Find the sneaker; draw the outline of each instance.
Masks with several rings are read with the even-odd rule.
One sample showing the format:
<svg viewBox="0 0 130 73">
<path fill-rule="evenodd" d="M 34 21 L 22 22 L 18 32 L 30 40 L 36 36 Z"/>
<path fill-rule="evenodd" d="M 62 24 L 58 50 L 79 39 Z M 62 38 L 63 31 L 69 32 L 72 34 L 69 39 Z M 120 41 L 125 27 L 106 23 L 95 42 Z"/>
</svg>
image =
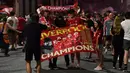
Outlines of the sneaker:
<svg viewBox="0 0 130 73">
<path fill-rule="evenodd" d="M 5 49 L 4 48 L 0 48 L 0 53 L 5 53 Z"/>
<path fill-rule="evenodd" d="M 121 71 L 122 71 L 122 68 L 117 68 Z"/>
<path fill-rule="evenodd" d="M 0 47 L 0 53 L 2 51 Z"/>
<path fill-rule="evenodd" d="M 94 68 L 94 70 L 99 71 L 103 70 L 102 69 L 102 68 L 98 66 L 99 67 Z"/>
<path fill-rule="evenodd" d="M 25 51 L 25 49 L 22 49 L 23 54 Z"/>
<path fill-rule="evenodd" d="M 77 63 L 76 68 L 80 68 L 80 64 L 78 64 Z"/>
<path fill-rule="evenodd" d="M 123 72 L 128 72 L 127 68 L 126 66 L 123 70 Z"/>
<path fill-rule="evenodd" d="M 56 69 L 58 68 L 57 65 L 53 65 L 53 68 Z"/>
<path fill-rule="evenodd" d="M 104 54 L 107 54 L 108 50 L 109 49 L 105 48 Z"/>
<path fill-rule="evenodd" d="M 12 45 L 9 45 L 9 49 L 13 48 L 12 47 Z"/>
<path fill-rule="evenodd" d="M 66 63 L 66 67 L 69 68 L 70 66 L 69 62 L 67 65 Z"/>
<path fill-rule="evenodd" d="M 123 72 L 127 73 L 129 71 L 127 70 L 123 70 Z"/>
<path fill-rule="evenodd" d="M 129 64 L 130 62 L 130 57 L 128 60 Z"/>
<path fill-rule="evenodd" d="M 73 63 L 69 66 L 71 67 L 75 67 L 75 64 Z"/>
<path fill-rule="evenodd" d="M 119 57 L 117 59 L 119 62 Z"/>
<path fill-rule="evenodd" d="M 113 67 L 113 69 L 118 69 L 115 67 Z"/>
</svg>

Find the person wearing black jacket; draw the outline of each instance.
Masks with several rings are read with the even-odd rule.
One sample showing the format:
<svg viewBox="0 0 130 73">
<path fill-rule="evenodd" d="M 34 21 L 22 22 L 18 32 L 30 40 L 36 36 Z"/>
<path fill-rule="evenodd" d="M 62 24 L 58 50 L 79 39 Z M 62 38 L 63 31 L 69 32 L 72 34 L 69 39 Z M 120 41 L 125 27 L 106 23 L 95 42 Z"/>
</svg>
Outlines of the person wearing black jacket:
<svg viewBox="0 0 130 73">
<path fill-rule="evenodd" d="M 36 73 L 42 73 L 40 72 L 41 68 L 41 60 L 40 62 L 41 58 L 41 54 L 40 41 L 41 33 L 43 29 L 47 29 L 47 26 L 43 26 L 43 25 L 38 23 L 39 21 L 39 16 L 37 14 L 33 14 L 31 18 L 32 21 L 28 24 L 26 25 L 23 32 L 26 42 L 24 49 L 25 47 L 25 53 L 26 67 L 27 73 L 32 73 L 31 64 L 32 58 L 33 60 L 33 54 L 37 63 L 36 68 L 36 70 L 37 68 Z"/>
<path fill-rule="evenodd" d="M 59 15 L 60 16 L 57 16 L 54 22 L 55 26 L 59 27 L 57 28 L 66 27 L 66 21 L 65 21 L 63 16 Z"/>
<path fill-rule="evenodd" d="M 114 24 L 111 29 L 111 33 L 113 37 L 112 38 L 112 44 L 114 48 L 114 52 L 113 61 L 113 68 L 116 69 L 116 65 L 118 57 L 119 57 L 119 70 L 123 69 L 122 68 L 123 61 L 124 55 L 123 43 L 124 31 L 121 27 L 121 22 L 122 20 L 120 15 L 116 16 L 116 17 L 114 21 Z"/>
<path fill-rule="evenodd" d="M 63 16 L 59 15 L 58 15 L 55 20 L 54 23 L 55 26 L 59 28 L 66 27 L 66 21 L 65 21 Z M 57 68 L 57 63 L 56 65 L 57 61 L 57 57 L 55 58 L 53 58 L 53 64 L 51 60 L 49 60 L 49 68 L 53 68 L 51 69 L 56 68 Z M 69 55 L 65 55 L 64 58 L 65 58 L 66 66 L 68 67 L 70 63 L 69 64 L 70 58 L 69 60 Z"/>
</svg>

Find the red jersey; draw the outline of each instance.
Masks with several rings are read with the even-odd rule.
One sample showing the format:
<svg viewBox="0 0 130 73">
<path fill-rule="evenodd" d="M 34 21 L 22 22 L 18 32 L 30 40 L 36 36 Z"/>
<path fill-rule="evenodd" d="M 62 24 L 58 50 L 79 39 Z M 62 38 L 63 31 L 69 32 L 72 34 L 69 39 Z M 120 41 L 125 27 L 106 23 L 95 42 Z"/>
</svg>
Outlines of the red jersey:
<svg viewBox="0 0 130 73">
<path fill-rule="evenodd" d="M 78 17 L 74 17 L 76 18 L 67 19 L 67 25 L 72 26 L 81 24 L 81 19 Z"/>
<path fill-rule="evenodd" d="M 26 21 L 23 17 L 19 17 L 18 20 L 19 21 L 18 24 L 17 29 L 22 31 L 24 28 L 24 24 L 25 26 Z"/>
<path fill-rule="evenodd" d="M 42 16 L 39 20 L 40 23 L 45 25 L 49 27 L 49 25 L 47 24 L 49 24 L 44 16 Z"/>
<path fill-rule="evenodd" d="M 94 32 L 93 38 L 93 42 L 95 45 L 98 40 L 98 44 L 102 44 L 102 40 L 103 32 L 102 30 L 98 30 Z"/>
<path fill-rule="evenodd" d="M 52 19 L 48 19 L 48 21 L 45 17 L 41 17 L 39 20 L 40 23 L 43 24 L 52 29 L 54 29 L 54 26 L 51 25 L 53 21 Z"/>
<path fill-rule="evenodd" d="M 81 18 L 80 17 L 76 17 L 75 19 L 77 23 L 78 24 L 82 24 L 83 22 Z"/>
<path fill-rule="evenodd" d="M 41 24 L 46 24 L 47 22 L 45 17 L 43 15 L 39 20 Z"/>
<path fill-rule="evenodd" d="M 48 24 L 47 22 L 47 26 L 51 28 L 51 29 L 55 29 L 56 28 L 52 25 L 53 21 L 53 18 L 52 20 L 51 18 L 47 20 Z"/>
</svg>

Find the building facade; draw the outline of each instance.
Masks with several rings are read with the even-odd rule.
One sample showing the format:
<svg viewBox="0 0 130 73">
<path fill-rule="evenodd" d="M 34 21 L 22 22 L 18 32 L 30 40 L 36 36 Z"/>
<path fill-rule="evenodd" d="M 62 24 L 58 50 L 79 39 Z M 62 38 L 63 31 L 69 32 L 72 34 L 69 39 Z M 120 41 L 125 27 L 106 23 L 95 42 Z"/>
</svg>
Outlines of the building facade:
<svg viewBox="0 0 130 73">
<path fill-rule="evenodd" d="M 74 0 L 15 0 L 15 10 L 18 16 L 19 15 L 28 15 L 28 14 L 36 12 L 36 10 L 38 7 L 38 5 L 42 5 L 41 4 L 45 6 L 62 6 L 66 5 L 73 4 Z"/>
<path fill-rule="evenodd" d="M 119 12 L 123 11 L 127 11 L 126 7 L 127 9 L 127 1 L 130 1 L 130 0 L 78 0 L 80 4 L 80 8 L 81 7 L 86 10 L 90 10 L 89 9 L 93 11 L 98 11 L 105 8 L 110 7 L 111 7 L 116 11 L 121 11 Z"/>
<path fill-rule="evenodd" d="M 14 3 L 14 1 L 12 0 L 0 0 L 0 10 L 6 7 L 13 7 Z"/>
<path fill-rule="evenodd" d="M 38 4 L 42 4 L 46 6 L 46 5 L 55 6 L 62 6 L 70 4 L 70 2 L 74 2 L 74 0 L 39 0 L 38 3 Z"/>
<path fill-rule="evenodd" d="M 130 0 L 127 0 L 127 10 L 130 11 Z"/>
<path fill-rule="evenodd" d="M 0 6 L 4 5 L 8 5 L 9 7 L 13 7 L 18 17 L 20 15 L 25 15 L 36 12 L 36 8 L 37 9 L 39 4 L 41 4 L 45 6 L 62 6 L 69 5 L 73 5 L 75 0 L 0 0 Z M 127 11 L 129 10 L 130 12 L 130 0 L 78 0 L 80 7 L 85 10 L 89 9 L 93 9 L 96 10 L 102 9 L 109 6 L 113 7 L 116 11 Z"/>
<path fill-rule="evenodd" d="M 113 9 L 114 7 L 114 10 L 119 12 L 120 10 L 120 12 L 124 11 L 122 12 L 128 11 L 128 7 L 130 7 L 129 4 L 130 6 L 130 0 L 78 0 L 80 7 L 85 10 L 90 9 L 96 10 L 98 11 L 99 9 L 103 9 L 103 8 L 111 6 Z M 19 10 L 20 8 L 19 13 L 21 15 L 25 15 L 36 11 L 38 5 L 41 4 L 45 6 L 49 6 L 47 5 L 52 6 L 62 6 L 69 5 L 73 5 L 75 0 L 18 0 L 19 2 L 19 7 L 20 5 Z"/>
<path fill-rule="evenodd" d="M 18 15 L 28 15 L 28 14 L 36 12 L 37 6 L 38 6 L 37 3 L 39 1 L 35 0 L 14 0 L 16 1 L 15 4 L 16 8 L 15 6 L 16 10 L 15 10 L 17 14 Z"/>
</svg>

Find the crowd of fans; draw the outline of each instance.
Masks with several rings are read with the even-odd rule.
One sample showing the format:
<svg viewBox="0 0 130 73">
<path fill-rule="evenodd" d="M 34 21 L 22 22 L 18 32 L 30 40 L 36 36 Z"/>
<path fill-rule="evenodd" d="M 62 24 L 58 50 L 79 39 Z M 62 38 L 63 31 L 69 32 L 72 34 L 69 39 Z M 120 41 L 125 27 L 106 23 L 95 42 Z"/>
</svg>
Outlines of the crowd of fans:
<svg viewBox="0 0 130 73">
<path fill-rule="evenodd" d="M 107 53 L 109 49 L 110 50 L 113 56 L 113 68 L 115 69 L 117 68 L 116 64 L 119 57 L 119 70 L 127 71 L 128 63 L 128 57 L 130 46 L 130 12 L 122 13 L 114 13 L 110 11 L 108 11 L 103 15 L 97 12 L 93 13 L 87 12 L 82 11 L 78 13 L 73 9 L 70 10 L 65 12 L 57 12 L 41 11 L 41 13 L 39 15 L 35 14 L 31 14 L 25 17 L 26 18 L 19 16 L 18 18 L 16 17 L 14 12 L 11 12 L 9 17 L 7 19 L 5 18 L 3 19 L 4 29 L 3 34 L 8 34 L 9 40 L 9 48 L 12 50 L 17 50 L 17 44 L 22 46 L 25 45 L 25 48 L 23 49 L 23 53 L 25 50 L 26 56 L 25 60 L 26 58 L 27 65 L 26 63 L 28 73 L 31 73 L 31 66 L 30 66 L 33 54 L 35 55 L 35 60 L 37 61 L 36 70 L 37 68 L 37 73 L 41 73 L 39 71 L 41 67 L 40 58 L 40 34 L 42 30 L 47 30 L 59 28 L 64 27 L 70 27 L 76 25 L 83 24 L 81 25 L 86 25 L 89 30 L 90 28 L 93 43 L 96 44 L 95 49 L 98 58 L 98 64 L 96 68 L 93 70 L 103 70 L 104 65 L 103 62 L 104 57 L 104 53 Z M 71 54 L 71 62 L 70 64 L 69 54 L 64 56 L 65 57 L 66 67 L 80 67 L 80 52 Z M 49 60 L 49 68 L 52 69 L 56 68 L 57 66 L 57 58 L 54 58 Z M 7 47 L 6 46 L 5 56 L 9 56 L 8 51 L 9 51 Z M 74 57 L 75 55 L 78 62 L 76 66 L 74 62 Z M 93 54 L 91 52 L 88 58 L 91 58 L 91 54 Z"/>
</svg>

